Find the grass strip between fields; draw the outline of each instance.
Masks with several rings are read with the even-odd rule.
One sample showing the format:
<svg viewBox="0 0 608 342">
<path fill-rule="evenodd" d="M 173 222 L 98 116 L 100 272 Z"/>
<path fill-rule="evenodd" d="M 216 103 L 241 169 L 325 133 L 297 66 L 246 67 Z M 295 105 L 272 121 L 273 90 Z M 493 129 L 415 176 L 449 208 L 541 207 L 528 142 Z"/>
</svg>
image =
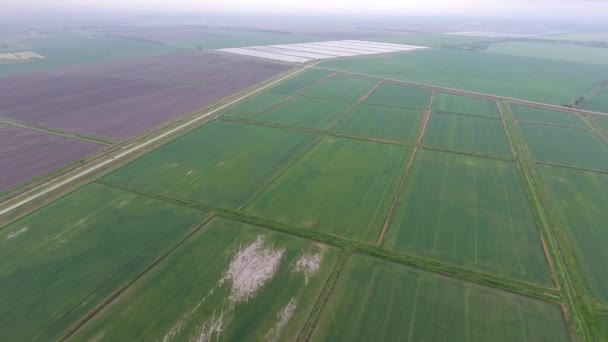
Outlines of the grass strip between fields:
<svg viewBox="0 0 608 342">
<path fill-rule="evenodd" d="M 517 166 L 529 198 L 533 214 L 536 219 L 544 245 L 547 247 L 548 261 L 551 266 L 563 297 L 566 301 L 568 307 L 563 307 L 567 320 L 578 337 L 585 341 L 606 340 L 608 336 L 601 322 L 595 312 L 595 308 L 590 296 L 589 289 L 575 256 L 573 249 L 560 225 L 555 212 L 530 152 L 516 121 L 507 104 L 503 104 L 505 122 L 511 138 L 519 156 Z"/>
</svg>

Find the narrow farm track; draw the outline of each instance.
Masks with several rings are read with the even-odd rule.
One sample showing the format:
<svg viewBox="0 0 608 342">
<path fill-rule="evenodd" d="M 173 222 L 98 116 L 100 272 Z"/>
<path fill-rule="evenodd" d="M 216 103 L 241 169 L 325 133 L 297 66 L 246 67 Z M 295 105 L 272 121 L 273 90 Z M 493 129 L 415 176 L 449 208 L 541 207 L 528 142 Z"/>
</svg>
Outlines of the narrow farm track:
<svg viewBox="0 0 608 342">
<path fill-rule="evenodd" d="M 605 117 L 608 117 L 608 113 L 604 113 L 586 110 L 568 108 L 561 106 L 519 99 L 488 94 L 463 90 L 420 83 L 366 74 L 346 71 L 331 68 L 319 67 L 315 67 L 315 69 L 326 70 L 347 74 L 355 75 L 371 79 L 383 80 L 411 86 L 450 94 L 459 95 L 476 98 L 495 101 L 501 100 L 510 103 L 519 104 L 537 108 L 570 113 L 575 113 L 573 112 L 588 114 Z"/>
<path fill-rule="evenodd" d="M 115 162 L 126 158 L 156 143 L 173 136 L 203 121 L 229 107 L 247 98 L 273 86 L 304 71 L 313 66 L 306 66 L 306 67 L 296 70 L 282 77 L 229 101 L 210 111 L 200 114 L 176 127 L 170 128 L 144 141 L 130 144 L 98 161 L 92 165 L 84 166 L 75 170 L 64 179 L 58 182 L 51 181 L 52 185 L 48 183 L 30 191 L 22 198 L 18 198 L 14 203 L 11 203 L 0 210 L 0 217 L 10 212 L 57 190 L 67 185 L 106 167 Z"/>
</svg>

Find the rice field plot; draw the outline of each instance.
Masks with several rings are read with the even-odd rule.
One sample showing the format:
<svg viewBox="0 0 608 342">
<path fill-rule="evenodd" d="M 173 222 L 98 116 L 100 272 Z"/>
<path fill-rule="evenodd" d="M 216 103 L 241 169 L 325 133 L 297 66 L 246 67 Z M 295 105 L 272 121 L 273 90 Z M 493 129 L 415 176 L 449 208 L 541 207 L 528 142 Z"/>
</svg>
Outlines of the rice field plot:
<svg viewBox="0 0 608 342">
<path fill-rule="evenodd" d="M 509 104 L 511 111 L 517 120 L 538 123 L 542 123 L 567 126 L 579 128 L 587 128 L 584 122 L 579 119 L 575 114 L 571 113 L 560 112 L 514 104 Z"/>
<path fill-rule="evenodd" d="M 354 77 L 339 75 L 335 75 L 315 85 L 301 93 L 301 95 L 313 97 L 337 100 L 349 102 L 356 102 L 370 91 L 376 85 L 375 81 Z"/>
<path fill-rule="evenodd" d="M 437 93 L 433 102 L 433 110 L 440 112 L 461 114 L 465 114 L 495 118 L 500 118 L 500 114 L 496 102 L 492 101 L 444 93 Z"/>
<path fill-rule="evenodd" d="M 0 257 L 3 261 L 0 267 L 0 340 L 7 341 L 59 340 L 67 329 L 114 291 L 131 280 L 174 244 L 188 234 L 207 214 L 96 184 L 90 184 L 5 227 L 0 230 Z"/>
<path fill-rule="evenodd" d="M 380 106 L 374 105 L 360 104 L 350 115 L 335 128 L 336 132 L 352 135 L 403 142 L 415 142 L 424 113 L 420 110 L 414 110 L 403 108 Z"/>
<path fill-rule="evenodd" d="M 528 145 L 534 158 L 539 161 L 559 164 L 581 168 L 608 171 L 608 145 L 592 132 L 593 131 L 568 128 L 522 123 L 520 126 L 525 136 Z"/>
<path fill-rule="evenodd" d="M 399 44 L 414 45 L 439 48 L 447 46 L 458 46 L 472 44 L 476 44 L 484 42 L 493 42 L 502 38 L 488 37 L 482 37 L 458 35 L 441 33 L 410 33 L 408 34 L 404 34 L 385 36 L 374 37 L 366 40 L 371 41 Z"/>
<path fill-rule="evenodd" d="M 526 297 L 450 279 L 372 258 L 354 254 L 346 263 L 331 295 L 319 319 L 311 340 L 318 341 L 513 341 L 570 341 L 568 329 L 562 313 L 558 306 Z"/>
<path fill-rule="evenodd" d="M 341 101 L 319 98 L 302 97 L 298 96 L 274 108 L 257 118 L 258 121 L 284 125 L 295 127 L 317 129 L 329 129 L 341 118 L 354 107 L 354 104 Z"/>
<path fill-rule="evenodd" d="M 371 94 L 366 98 L 365 103 L 372 104 L 399 107 L 424 110 L 428 105 L 432 92 L 426 89 L 411 87 L 403 85 L 391 83 L 383 83 Z"/>
<path fill-rule="evenodd" d="M 245 118 L 253 118 L 257 116 L 267 110 L 279 104 L 289 98 L 289 95 L 281 94 L 269 93 L 265 93 L 255 97 L 233 109 L 223 115 L 230 117 Z"/>
<path fill-rule="evenodd" d="M 608 73 L 608 65 L 599 65 L 488 53 L 445 49 L 426 49 L 402 54 L 380 55 L 322 62 L 319 66 L 333 69 L 389 78 L 471 91 L 558 105 L 569 103 L 602 82 Z"/>
<path fill-rule="evenodd" d="M 592 97 L 584 101 L 582 105 L 583 109 L 600 112 L 608 113 L 608 87 L 605 87 L 597 93 Z"/>
<path fill-rule="evenodd" d="M 277 93 L 288 94 L 294 94 L 313 83 L 320 80 L 325 77 L 329 76 L 331 72 L 320 70 L 309 70 L 304 73 L 299 75 L 296 77 L 283 82 L 276 86 L 271 89 L 271 92 Z"/>
<path fill-rule="evenodd" d="M 598 173 L 541 165 L 539 169 L 544 180 L 548 187 L 562 225 L 574 249 L 578 262 L 582 269 L 593 294 L 608 303 L 608 275 L 605 271 L 608 263 L 608 252 L 606 248 L 608 241 L 608 231 L 606 224 L 608 220 L 608 213 L 606 209 L 606 195 L 608 191 L 608 175 Z"/>
<path fill-rule="evenodd" d="M 275 341 L 296 340 L 338 258 L 337 251 L 329 247 L 222 218 L 212 220 L 200 231 L 190 238 L 165 260 L 138 281 L 123 295 L 119 297 L 89 324 L 84 326 L 75 337 L 76 341 L 190 340 L 201 341 L 219 340 L 236 341 Z"/>
<path fill-rule="evenodd" d="M 431 116 L 428 129 L 425 134 L 424 140 L 424 144 L 432 146 L 451 150 L 501 156 L 511 156 L 509 145 L 505 131 L 500 120 L 468 116 L 456 114 L 435 113 Z"/>
<path fill-rule="evenodd" d="M 408 147 L 343 138 L 327 137 L 303 157 L 249 204 L 245 206 L 244 211 L 259 216 L 313 230 L 342 236 L 363 241 L 372 241 L 379 235 L 388 210 L 411 151 Z"/>
<path fill-rule="evenodd" d="M 596 124 L 599 127 L 604 130 L 605 133 L 608 134 L 608 118 L 593 117 L 593 119 L 592 119 Z"/>
<path fill-rule="evenodd" d="M 551 277 L 538 232 L 520 179 L 514 162 L 442 152 L 421 150 L 418 154 L 383 246 L 391 250 L 416 254 L 421 256 L 496 275 L 548 286 L 552 285 Z"/>
<path fill-rule="evenodd" d="M 608 65 L 608 50 L 604 48 L 569 44 L 563 44 L 535 42 L 511 41 L 499 43 L 489 45 L 485 52 L 518 56 L 540 58 L 550 60 L 554 60 L 576 62 L 588 64 Z"/>
<path fill-rule="evenodd" d="M 276 174 L 301 155 L 317 136 L 312 134 L 223 121 L 214 121 L 136 160 L 106 176 L 106 180 L 131 186 L 140 189 L 216 207 L 236 208 L 243 204 L 264 184 L 272 179 Z"/>
</svg>

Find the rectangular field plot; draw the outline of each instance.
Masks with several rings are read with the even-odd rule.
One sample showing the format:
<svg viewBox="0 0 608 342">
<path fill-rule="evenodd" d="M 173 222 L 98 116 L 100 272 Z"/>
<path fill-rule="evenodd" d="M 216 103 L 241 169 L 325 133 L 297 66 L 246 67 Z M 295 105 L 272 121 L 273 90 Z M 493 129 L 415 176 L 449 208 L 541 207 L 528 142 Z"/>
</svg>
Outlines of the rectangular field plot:
<svg viewBox="0 0 608 342">
<path fill-rule="evenodd" d="M 382 83 L 365 101 L 365 103 L 372 104 L 399 107 L 417 109 L 425 109 L 428 105 L 432 92 L 428 90 L 420 88 L 411 87 L 403 85 L 391 83 Z"/>
<path fill-rule="evenodd" d="M 564 317 L 558 306 L 505 292 L 450 279 L 372 258 L 354 254 L 346 263 L 332 293 L 319 318 L 313 336 L 312 341 L 528 341 L 570 341 L 569 334 Z"/>
<path fill-rule="evenodd" d="M 257 96 L 233 109 L 224 114 L 224 115 L 232 117 L 247 118 L 253 118 L 259 115 L 289 98 L 289 95 L 270 93 L 267 93 Z"/>
<path fill-rule="evenodd" d="M 534 158 L 539 161 L 543 162 L 554 163 L 588 169 L 603 170 L 608 171 L 608 145 L 592 132 L 578 129 L 555 127 L 522 123 L 520 126 L 526 138 L 529 147 Z"/>
<path fill-rule="evenodd" d="M 418 154 L 384 245 L 391 250 L 412 253 L 489 273 L 548 286 L 552 284 L 547 263 L 526 195 L 514 163 L 505 161 L 441 152 L 421 150 Z"/>
<path fill-rule="evenodd" d="M 424 140 L 424 144 L 432 146 L 451 150 L 501 156 L 511 156 L 509 145 L 505 131 L 500 120 L 481 118 L 455 114 L 433 113 L 430 119 L 429 126 L 425 134 Z"/>
<path fill-rule="evenodd" d="M 120 183 L 146 190 L 203 204 L 221 207 L 236 208 L 243 204 L 261 187 L 301 154 L 317 136 L 312 134 L 222 121 L 214 121 L 140 158 L 105 177 L 109 181 Z"/>
<path fill-rule="evenodd" d="M 182 340 L 203 341 L 219 340 L 232 341 L 274 341 L 295 340 L 308 317 L 338 257 L 338 253 L 331 248 L 225 219 L 213 219 L 200 231 L 190 238 L 165 260 L 138 281 L 123 295 L 118 298 L 75 336 L 76 341 L 133 341 L 137 340 L 158 341 Z"/>
<path fill-rule="evenodd" d="M 271 89 L 271 92 L 277 93 L 288 94 L 292 95 L 331 74 L 331 73 L 327 71 L 317 70 L 309 70 L 304 73 L 297 76 L 296 77 L 283 82 L 276 86 Z"/>
<path fill-rule="evenodd" d="M 302 95 L 313 97 L 324 98 L 349 102 L 355 102 L 368 93 L 376 84 L 376 82 L 361 78 L 339 75 L 335 75 L 313 86 L 302 93 Z"/>
<path fill-rule="evenodd" d="M 71 139 L 23 128 L 0 124 L 0 193 L 44 175 L 55 170 L 60 169 L 92 153 L 101 150 L 103 146 L 88 142 Z"/>
<path fill-rule="evenodd" d="M 608 303 L 608 274 L 605 269 L 608 262 L 608 251 L 606 247 L 608 243 L 608 231 L 607 227 L 608 215 L 606 208 L 606 194 L 608 194 L 608 175 L 564 168 L 547 166 L 541 166 L 540 170 L 543 178 L 548 186 L 563 227 L 567 234 L 574 248 L 578 262 L 582 268 L 593 294 Z"/>
<path fill-rule="evenodd" d="M 496 101 L 492 101 L 444 93 L 438 93 L 435 97 L 433 104 L 433 111 L 461 114 L 466 114 L 496 118 L 500 117 Z"/>
<path fill-rule="evenodd" d="M 6 341 L 59 340 L 69 327 L 113 292 L 136 276 L 202 221 L 206 214 L 200 212 L 99 185 L 92 183 L 7 226 L 0 230 L 0 257 L 3 261 L 0 267 L 0 298 L 2 305 L 0 312 L 0 340 Z"/>
<path fill-rule="evenodd" d="M 327 137 L 266 189 L 250 204 L 245 207 L 246 212 L 282 222 L 363 241 L 372 241 L 378 237 L 404 168 L 411 151 L 408 147 L 342 138 Z"/>
<path fill-rule="evenodd" d="M 560 112 L 526 106 L 514 104 L 510 104 L 511 111 L 517 120 L 532 122 L 567 126 L 581 128 L 588 128 L 575 114 L 571 113 Z"/>
<path fill-rule="evenodd" d="M 366 137 L 404 142 L 414 142 L 424 114 L 421 110 L 414 110 L 402 108 L 360 104 L 334 131 L 341 133 Z"/>
<path fill-rule="evenodd" d="M 260 121 L 296 127 L 318 129 L 329 129 L 355 105 L 345 102 L 320 98 L 300 97 L 296 97 L 274 108 L 260 116 L 257 120 Z"/>
</svg>

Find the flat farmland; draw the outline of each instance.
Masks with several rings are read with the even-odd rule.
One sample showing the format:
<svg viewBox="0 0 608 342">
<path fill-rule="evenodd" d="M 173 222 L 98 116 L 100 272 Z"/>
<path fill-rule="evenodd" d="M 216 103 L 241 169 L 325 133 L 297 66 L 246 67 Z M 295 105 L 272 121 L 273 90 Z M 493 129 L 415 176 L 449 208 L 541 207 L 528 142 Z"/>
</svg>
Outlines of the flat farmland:
<svg viewBox="0 0 608 342">
<path fill-rule="evenodd" d="M 329 247 L 225 219 L 214 219 L 150 272 L 138 281 L 123 295 L 119 297 L 89 324 L 85 326 L 74 339 L 78 341 L 173 340 L 217 340 L 250 341 L 258 340 L 275 341 L 296 340 L 337 260 L 338 253 Z"/>
<path fill-rule="evenodd" d="M 449 279 L 369 257 L 354 255 L 347 262 L 342 271 L 331 296 L 319 318 L 312 340 L 317 341 L 394 341 L 398 340 L 419 341 L 570 341 L 568 330 L 562 313 L 558 306 L 505 292 Z"/>
<path fill-rule="evenodd" d="M 592 119 L 596 124 L 599 127 L 604 130 L 605 133 L 608 134 L 608 118 L 593 117 L 593 119 Z"/>
<path fill-rule="evenodd" d="M 436 147 L 458 151 L 469 152 L 501 156 L 511 156 L 508 140 L 500 120 L 455 114 L 451 114 L 434 112 L 431 117 L 429 125 L 424 138 L 424 144 Z"/>
<path fill-rule="evenodd" d="M 309 70 L 287 81 L 282 82 L 278 85 L 272 88 L 271 91 L 272 92 L 291 95 L 316 82 L 330 75 L 331 73 L 327 71 L 317 70 Z"/>
<path fill-rule="evenodd" d="M 0 170 L 0 193 L 41 176 L 79 160 L 86 156 L 102 149 L 103 146 L 88 142 L 71 139 L 23 128 L 0 124 Z"/>
<path fill-rule="evenodd" d="M 0 229 L 0 256 L 3 261 L 0 267 L 0 339 L 6 341 L 59 340 L 66 330 L 113 292 L 136 276 L 158 257 L 202 222 L 206 214 L 92 183 L 7 226 Z"/>
<path fill-rule="evenodd" d="M 231 208 L 236 208 L 243 204 L 261 187 L 305 151 L 317 136 L 313 134 L 221 121 L 214 121 L 136 160 L 105 177 L 107 180 L 158 193 L 207 205 Z"/>
<path fill-rule="evenodd" d="M 559 105 L 571 102 L 602 82 L 608 73 L 608 65 L 598 65 L 487 53 L 445 49 L 428 49 L 406 53 L 346 59 L 322 62 L 319 66 L 334 69 L 452 88 Z"/>
<path fill-rule="evenodd" d="M 370 104 L 399 107 L 424 110 L 428 105 L 432 92 L 426 89 L 410 87 L 392 83 L 383 83 L 371 94 L 366 98 L 365 103 Z"/>
<path fill-rule="evenodd" d="M 404 142 L 415 142 L 424 113 L 420 110 L 414 110 L 402 108 L 360 104 L 350 115 L 335 128 L 335 132 L 347 134 L 379 139 L 383 139 Z"/>
<path fill-rule="evenodd" d="M 593 111 L 608 113 L 608 87 L 605 87 L 592 97 L 584 101 L 582 107 L 585 109 Z"/>
<path fill-rule="evenodd" d="M 303 128 L 324 129 L 329 129 L 341 118 L 353 108 L 354 104 L 341 101 L 319 98 L 302 97 L 298 96 L 270 110 L 257 118 L 258 121 L 269 122 L 271 123 Z"/>
<path fill-rule="evenodd" d="M 287 66 L 241 59 L 208 53 L 194 53 L 175 56 L 168 56 L 95 65 L 73 66 L 42 73 L 0 77 L 0 87 L 3 91 L 0 97 L 0 115 L 16 120 L 41 125 L 50 128 L 114 140 L 122 140 L 146 131 L 161 124 L 211 104 L 287 70 Z"/>
<path fill-rule="evenodd" d="M 411 152 L 411 148 L 389 144 L 369 142 L 353 139 L 327 137 L 314 148 L 305 155 L 286 172 L 243 209 L 245 212 L 325 233 L 329 233 L 363 241 L 372 241 L 378 237 L 401 176 Z"/>
<path fill-rule="evenodd" d="M 495 118 L 500 118 L 500 114 L 496 102 L 492 101 L 444 93 L 438 93 L 435 98 L 433 104 L 433 111 L 460 114 L 465 114 Z"/>
<path fill-rule="evenodd" d="M 599 41 L 608 42 L 608 32 L 582 32 L 580 33 L 569 33 L 543 36 L 542 38 L 546 39 L 565 40 L 569 41 L 582 42 Z"/>
<path fill-rule="evenodd" d="M 441 152 L 422 150 L 418 154 L 385 241 L 386 248 L 397 251 L 406 252 L 497 275 L 548 286 L 552 284 L 548 266 L 525 192 L 514 162 L 505 161 Z"/>
<path fill-rule="evenodd" d="M 608 175 L 564 168 L 547 166 L 540 166 L 541 174 L 548 187 L 562 225 L 575 251 L 578 262 L 583 270 L 584 274 L 593 294 L 598 298 L 608 303 L 608 275 L 605 271 L 608 260 L 608 252 L 606 248 L 608 241 L 608 231 L 605 226 L 608 221 L 608 214 L 606 210 L 606 195 L 608 191 Z"/>
<path fill-rule="evenodd" d="M 566 61 L 590 64 L 608 65 L 608 50 L 600 47 L 593 47 L 569 44 L 563 44 L 536 42 L 519 42 L 512 41 L 488 45 L 486 52 L 526 57 L 531 57 L 552 60 Z"/>
<path fill-rule="evenodd" d="M 490 42 L 501 39 L 500 38 L 488 37 L 482 37 L 458 35 L 441 33 L 410 33 L 406 34 L 375 37 L 366 40 L 397 44 L 415 45 L 440 48 L 444 46 L 452 46 L 478 43 L 483 42 Z"/>
<path fill-rule="evenodd" d="M 581 168 L 608 171 L 608 145 L 591 131 L 578 129 L 558 127 L 553 127 L 541 125 L 522 123 L 520 126 L 526 138 L 529 147 L 534 158 L 539 161 L 543 162 L 554 163 Z"/>
<path fill-rule="evenodd" d="M 575 114 L 571 113 L 560 112 L 514 104 L 509 104 L 511 111 L 517 120 L 526 121 L 537 123 L 549 124 L 566 126 L 580 128 L 587 128 L 584 122 L 579 119 Z"/>
<path fill-rule="evenodd" d="M 275 106 L 276 106 L 285 101 L 289 98 L 289 95 L 270 93 L 265 93 L 255 97 L 233 109 L 224 114 L 225 116 L 241 118 L 254 118 Z"/>
<path fill-rule="evenodd" d="M 344 101 L 349 102 L 355 102 L 368 93 L 376 84 L 376 82 L 362 78 L 352 77 L 340 75 L 336 75 L 326 79 L 319 83 L 314 85 L 300 94 L 307 96 Z"/>
</svg>

